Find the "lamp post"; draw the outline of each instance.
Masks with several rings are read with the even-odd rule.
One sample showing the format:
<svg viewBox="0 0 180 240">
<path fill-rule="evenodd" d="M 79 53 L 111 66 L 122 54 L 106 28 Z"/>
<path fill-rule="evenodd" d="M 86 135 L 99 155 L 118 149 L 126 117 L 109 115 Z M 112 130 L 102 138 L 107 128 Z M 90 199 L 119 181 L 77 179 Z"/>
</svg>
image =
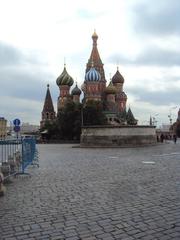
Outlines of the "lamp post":
<svg viewBox="0 0 180 240">
<path fill-rule="evenodd" d="M 152 117 L 152 124 L 154 127 L 157 123 L 156 116 L 160 115 L 158 113 L 156 114 Z"/>
<path fill-rule="evenodd" d="M 171 126 L 172 124 L 172 111 L 171 113 L 172 110 L 177 108 L 177 106 L 173 107 L 172 106 L 169 110 L 169 114 L 168 116 L 169 120 Z"/>
</svg>

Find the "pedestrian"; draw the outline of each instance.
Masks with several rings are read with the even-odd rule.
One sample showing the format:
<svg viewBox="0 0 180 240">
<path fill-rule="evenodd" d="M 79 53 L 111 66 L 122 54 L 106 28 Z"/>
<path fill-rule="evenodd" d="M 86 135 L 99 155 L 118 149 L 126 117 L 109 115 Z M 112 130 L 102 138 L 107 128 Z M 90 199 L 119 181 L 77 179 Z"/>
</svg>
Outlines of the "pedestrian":
<svg viewBox="0 0 180 240">
<path fill-rule="evenodd" d="M 162 144 L 164 140 L 164 135 L 162 134 L 161 133 L 160 137 Z"/>
<path fill-rule="evenodd" d="M 177 138 L 176 134 L 173 135 L 173 140 L 176 145 Z"/>
<path fill-rule="evenodd" d="M 3 184 L 4 177 L 2 173 L 0 171 L 0 197 L 3 196 L 4 196 L 5 190 L 5 188 Z"/>
</svg>

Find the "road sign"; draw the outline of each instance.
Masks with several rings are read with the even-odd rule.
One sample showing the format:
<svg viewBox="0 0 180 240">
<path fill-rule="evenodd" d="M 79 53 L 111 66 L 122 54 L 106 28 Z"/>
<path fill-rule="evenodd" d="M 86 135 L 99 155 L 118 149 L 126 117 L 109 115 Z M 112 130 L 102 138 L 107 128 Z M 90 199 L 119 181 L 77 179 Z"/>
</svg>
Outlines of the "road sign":
<svg viewBox="0 0 180 240">
<path fill-rule="evenodd" d="M 19 119 L 15 119 L 14 118 L 13 123 L 15 126 L 19 126 L 21 122 L 20 121 Z"/>
<path fill-rule="evenodd" d="M 20 126 L 14 126 L 14 128 L 13 128 L 15 132 L 19 132 L 20 130 Z"/>
</svg>

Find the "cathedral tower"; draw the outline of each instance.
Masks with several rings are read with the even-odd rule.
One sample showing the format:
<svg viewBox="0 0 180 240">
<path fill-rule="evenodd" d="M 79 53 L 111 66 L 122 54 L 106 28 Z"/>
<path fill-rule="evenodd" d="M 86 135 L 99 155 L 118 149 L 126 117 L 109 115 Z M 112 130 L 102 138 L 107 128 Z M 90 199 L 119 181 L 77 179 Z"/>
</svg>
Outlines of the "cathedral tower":
<svg viewBox="0 0 180 240">
<path fill-rule="evenodd" d="M 106 96 L 106 110 L 109 111 L 115 111 L 116 109 L 115 98 L 116 90 L 115 85 L 114 87 L 111 80 L 108 86 L 107 86 L 105 90 Z"/>
<path fill-rule="evenodd" d="M 88 100 L 101 101 L 101 92 L 99 90 L 99 83 L 101 79 L 101 77 L 100 73 L 96 70 L 94 66 L 92 65 L 89 71 L 88 70 L 85 76 L 84 86 L 83 90 L 84 92 L 85 102 L 90 101 Z"/>
<path fill-rule="evenodd" d="M 70 94 L 69 92 L 70 88 L 73 84 L 74 82 L 73 78 L 69 75 L 66 69 L 66 68 L 65 64 L 64 67 L 63 71 L 59 77 L 57 78 L 56 83 L 58 85 L 60 92 L 60 94 L 58 98 L 57 109 L 58 112 L 61 108 L 63 108 L 65 104 L 68 99 L 69 96 L 70 98 Z"/>
<path fill-rule="evenodd" d="M 118 112 L 122 112 L 122 111 L 126 110 L 127 95 L 124 93 L 123 89 L 124 79 L 122 75 L 120 73 L 118 67 L 117 70 L 113 77 L 112 78 L 112 82 L 116 89 L 116 96 L 115 94 L 117 109 Z"/>
<path fill-rule="evenodd" d="M 90 57 L 86 66 L 86 74 L 91 68 L 93 63 L 94 68 L 100 73 L 101 77 L 100 81 L 99 82 L 99 90 L 101 93 L 101 95 L 104 91 L 106 86 L 106 81 L 105 77 L 104 68 L 103 69 L 104 64 L 103 64 L 99 54 L 97 46 L 97 42 L 98 36 L 94 30 L 94 32 L 92 36 L 93 44 L 91 53 Z"/>
<path fill-rule="evenodd" d="M 54 109 L 54 108 L 50 92 L 49 87 L 49 83 L 47 86 L 47 90 L 45 99 L 42 113 L 41 114 L 41 118 L 40 127 L 42 128 L 44 126 L 45 122 L 48 122 L 53 123 L 54 119 L 55 121 L 56 115 Z"/>
<path fill-rule="evenodd" d="M 73 98 L 73 102 L 75 103 L 79 103 L 80 101 L 80 99 L 81 91 L 78 87 L 76 82 L 76 85 L 73 89 L 71 93 Z"/>
</svg>

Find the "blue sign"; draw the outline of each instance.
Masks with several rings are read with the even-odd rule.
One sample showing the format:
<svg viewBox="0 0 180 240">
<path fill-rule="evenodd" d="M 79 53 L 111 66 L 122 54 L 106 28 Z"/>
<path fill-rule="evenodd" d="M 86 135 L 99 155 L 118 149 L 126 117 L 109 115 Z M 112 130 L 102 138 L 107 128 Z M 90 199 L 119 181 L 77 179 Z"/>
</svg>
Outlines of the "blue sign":
<svg viewBox="0 0 180 240">
<path fill-rule="evenodd" d="M 13 128 L 15 132 L 19 132 L 20 130 L 20 126 L 14 126 L 14 128 Z"/>
<path fill-rule="evenodd" d="M 15 126 L 19 126 L 21 122 L 20 121 L 19 119 L 15 119 L 14 118 L 13 123 Z"/>
</svg>

